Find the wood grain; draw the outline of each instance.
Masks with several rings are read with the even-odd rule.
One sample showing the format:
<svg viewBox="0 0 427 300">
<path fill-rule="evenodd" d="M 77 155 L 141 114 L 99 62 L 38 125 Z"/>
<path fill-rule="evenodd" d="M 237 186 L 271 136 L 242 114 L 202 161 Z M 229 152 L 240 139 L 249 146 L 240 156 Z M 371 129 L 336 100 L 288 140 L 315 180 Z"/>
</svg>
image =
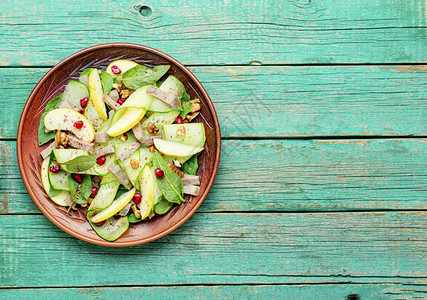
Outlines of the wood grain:
<svg viewBox="0 0 427 300">
<path fill-rule="evenodd" d="M 312 299 L 314 294 L 318 300 L 345 299 L 350 295 L 356 295 L 365 300 L 422 299 L 427 291 L 427 284 L 391 283 L 378 282 L 374 283 L 336 283 L 320 282 L 309 284 L 305 283 L 284 285 L 244 285 L 222 286 L 215 285 L 211 286 L 170 286 L 160 287 L 156 286 L 146 287 L 105 287 L 83 288 L 56 288 L 0 290 L 0 298 L 5 299 L 56 299 L 60 298 L 65 299 L 167 299 L 263 299 L 286 299 L 291 300 Z"/>
<path fill-rule="evenodd" d="M 427 267 L 427 229 L 427 212 L 384 212 L 380 213 L 318 213 L 301 214 L 269 213 L 265 214 L 225 213 L 196 214 L 176 231 L 152 243 L 130 248 L 109 248 L 92 245 L 76 239 L 61 231 L 42 215 L 18 216 L 0 216 L 0 287 L 33 287 L 126 285 L 215 284 L 281 284 L 301 282 L 302 277 L 320 277 L 329 282 L 359 282 L 375 276 L 377 280 L 400 282 L 400 278 L 407 279 L 418 277 L 417 281 L 425 286 L 425 271 Z"/>
<path fill-rule="evenodd" d="M 426 62 L 426 17 L 424 0 L 397 0 L 381 1 L 359 0 L 315 0 L 277 1 L 273 0 L 227 1 L 190 0 L 184 1 L 149 0 L 142 3 L 151 7 L 152 14 L 146 17 L 140 15 L 141 2 L 128 0 L 122 1 L 93 0 L 83 1 L 26 1 L 13 5 L 6 1 L 0 2 L 0 38 L 3 42 L 0 57 L 0 66 L 52 66 L 67 56 L 85 47 L 106 42 L 132 42 L 154 47 L 171 55 L 185 64 L 248 64 L 252 62 L 265 64 L 306 63 L 387 63 Z"/>
<path fill-rule="evenodd" d="M 198 210 L 200 212 L 262 211 L 325 211 L 395 209 L 426 209 L 426 187 L 427 165 L 425 158 L 427 143 L 425 139 L 382 139 L 374 140 L 239 140 L 223 141 L 221 160 L 217 177 L 213 187 L 207 198 Z M 26 191 L 19 173 L 15 154 L 3 160 L 0 170 L 1 187 L 0 192 L 0 199 L 5 199 L 7 209 L 0 212 L 15 214 L 39 212 Z M 3 140 L 0 144 L 2 152 L 15 153 L 16 147 L 15 142 Z"/>
<path fill-rule="evenodd" d="M 427 113 L 427 103 L 425 95 L 425 82 L 427 82 L 427 66 L 373 66 L 327 67 L 311 66 L 313 67 L 194 67 L 190 68 L 202 83 L 213 101 L 219 117 L 222 137 L 280 137 L 353 136 L 364 135 L 377 136 L 415 136 L 426 135 Z M 24 105 L 30 93 L 40 79 L 49 70 L 45 68 L 7 68 L 0 70 L 0 76 L 6 79 L 0 82 L 0 93 L 4 95 L 0 104 L 0 138 L 16 138 L 18 122 Z"/>
</svg>

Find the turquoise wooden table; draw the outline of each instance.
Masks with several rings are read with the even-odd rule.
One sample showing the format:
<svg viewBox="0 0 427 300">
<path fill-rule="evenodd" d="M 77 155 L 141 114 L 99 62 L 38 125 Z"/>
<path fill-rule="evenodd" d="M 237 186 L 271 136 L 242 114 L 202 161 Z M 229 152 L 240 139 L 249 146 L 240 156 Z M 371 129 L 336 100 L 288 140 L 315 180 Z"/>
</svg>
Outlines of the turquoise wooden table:
<svg viewBox="0 0 427 300">
<path fill-rule="evenodd" d="M 11 1 L 0 2 L 0 257 L 0 299 L 224 299 L 427 299 L 427 156 L 426 126 L 427 122 L 427 2 L 423 0 L 265 0 L 227 1 L 187 0 L 165 1 L 111 0 Z M 133 42 L 159 49 L 184 63 L 200 80 L 212 98 L 220 120 L 223 143 L 220 167 L 213 189 L 196 214 L 178 230 L 154 242 L 131 248 L 113 249 L 88 244 L 61 231 L 40 213 L 27 193 L 19 173 L 16 155 L 16 137 L 19 118 L 28 95 L 43 75 L 60 60 L 85 47 L 106 42 Z"/>
</svg>

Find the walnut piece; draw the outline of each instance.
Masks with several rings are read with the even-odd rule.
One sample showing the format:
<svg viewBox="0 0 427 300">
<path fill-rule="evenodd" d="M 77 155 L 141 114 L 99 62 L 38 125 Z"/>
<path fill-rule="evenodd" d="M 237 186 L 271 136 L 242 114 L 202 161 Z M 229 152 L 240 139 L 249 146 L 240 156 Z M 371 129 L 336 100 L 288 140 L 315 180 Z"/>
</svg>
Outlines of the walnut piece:
<svg viewBox="0 0 427 300">
<path fill-rule="evenodd" d="M 154 123 L 150 122 L 147 125 L 147 131 L 151 134 L 156 134 L 160 131 L 159 130 Z"/>
<path fill-rule="evenodd" d="M 130 160 L 130 164 L 133 169 L 137 169 L 139 166 L 139 162 L 136 160 L 132 158 Z"/>
<path fill-rule="evenodd" d="M 186 134 L 186 130 L 184 126 L 179 126 L 176 132 L 176 135 L 179 136 L 185 136 Z"/>
<path fill-rule="evenodd" d="M 127 89 L 122 89 L 120 92 L 120 96 L 123 98 L 128 98 L 130 94 L 129 90 Z"/>
</svg>

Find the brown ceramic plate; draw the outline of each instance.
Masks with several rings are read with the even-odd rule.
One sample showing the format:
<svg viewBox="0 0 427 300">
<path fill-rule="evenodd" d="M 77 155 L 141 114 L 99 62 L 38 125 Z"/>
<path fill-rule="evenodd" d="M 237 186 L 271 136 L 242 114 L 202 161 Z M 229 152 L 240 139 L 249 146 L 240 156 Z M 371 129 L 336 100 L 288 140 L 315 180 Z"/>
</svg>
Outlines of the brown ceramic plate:
<svg viewBox="0 0 427 300">
<path fill-rule="evenodd" d="M 124 247 L 138 245 L 155 240 L 171 232 L 188 220 L 201 204 L 206 197 L 213 184 L 218 168 L 220 153 L 220 131 L 217 116 L 211 100 L 202 85 L 192 73 L 180 63 L 171 57 L 157 50 L 136 44 L 115 43 L 94 46 L 80 51 L 63 60 L 50 70 L 39 82 L 30 95 L 23 110 L 19 124 L 17 144 L 17 154 L 20 171 L 27 190 L 35 203 L 47 218 L 64 231 L 82 240 L 99 245 L 115 247 Z M 197 175 L 201 175 L 201 191 L 198 197 L 186 197 L 187 201 L 176 207 L 163 216 L 157 216 L 149 221 L 129 225 L 129 230 L 114 242 L 105 241 L 94 232 L 85 218 L 86 211 L 81 209 L 67 214 L 67 208 L 58 206 L 49 200 L 41 184 L 40 171 L 42 160 L 40 153 L 47 145 L 39 147 L 37 140 L 37 132 L 41 115 L 47 103 L 53 98 L 59 95 L 69 80 L 78 80 L 78 76 L 85 68 L 92 67 L 104 70 L 110 62 L 119 59 L 128 59 L 151 67 L 156 65 L 167 64 L 172 65 L 167 74 L 172 74 L 183 82 L 192 99 L 196 97 L 201 100 L 201 112 L 196 121 L 204 123 L 206 134 L 205 150 L 199 155 L 199 168 Z"/>
</svg>

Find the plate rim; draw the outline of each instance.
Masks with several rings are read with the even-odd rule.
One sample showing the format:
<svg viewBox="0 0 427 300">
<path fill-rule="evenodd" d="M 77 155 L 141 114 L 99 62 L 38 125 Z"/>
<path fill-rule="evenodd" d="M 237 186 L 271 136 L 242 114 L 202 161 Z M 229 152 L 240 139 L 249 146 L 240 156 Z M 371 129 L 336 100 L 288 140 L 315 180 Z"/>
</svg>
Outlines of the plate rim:
<svg viewBox="0 0 427 300">
<path fill-rule="evenodd" d="M 43 214 L 46 217 L 56 226 L 67 233 L 79 239 L 92 244 L 109 247 L 128 247 L 135 246 L 151 242 L 160 238 L 174 231 L 187 221 L 196 211 L 205 200 L 215 180 L 219 165 L 221 149 L 221 140 L 220 127 L 216 111 L 208 94 L 203 86 L 193 73 L 182 64 L 172 57 L 159 50 L 143 45 L 132 43 L 105 43 L 88 47 L 78 51 L 60 61 L 47 72 L 38 82 L 28 97 L 21 114 L 17 134 L 17 158 L 21 177 L 30 196 L 33 201 Z M 107 48 L 124 48 L 136 49 L 152 53 L 156 55 L 160 56 L 176 65 L 182 71 L 194 81 L 201 92 L 207 103 L 212 116 L 216 135 L 217 151 L 214 161 L 213 169 L 208 183 L 199 200 L 191 210 L 182 218 L 174 224 L 156 235 L 146 238 L 128 242 L 119 243 L 102 240 L 96 240 L 74 231 L 68 227 L 63 225 L 52 215 L 48 211 L 42 204 L 33 192 L 29 179 L 24 169 L 21 144 L 22 144 L 23 121 L 27 114 L 32 100 L 34 96 L 50 75 L 69 61 L 83 54 L 96 50 Z"/>
</svg>

